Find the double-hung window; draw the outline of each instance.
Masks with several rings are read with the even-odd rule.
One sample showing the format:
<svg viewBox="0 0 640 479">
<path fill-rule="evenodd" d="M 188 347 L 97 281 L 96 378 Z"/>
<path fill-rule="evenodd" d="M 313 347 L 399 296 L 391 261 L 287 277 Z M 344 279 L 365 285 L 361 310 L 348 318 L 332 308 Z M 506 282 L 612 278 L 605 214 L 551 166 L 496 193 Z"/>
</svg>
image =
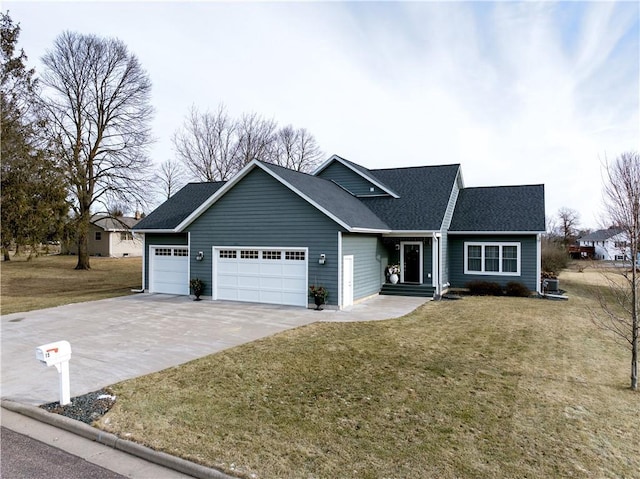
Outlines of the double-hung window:
<svg viewBox="0 0 640 479">
<path fill-rule="evenodd" d="M 520 275 L 520 265 L 521 261 L 520 248 L 520 243 L 515 242 L 511 243 L 495 242 L 464 242 L 464 270 L 465 274 L 493 275 L 511 275 L 515 276 Z"/>
</svg>

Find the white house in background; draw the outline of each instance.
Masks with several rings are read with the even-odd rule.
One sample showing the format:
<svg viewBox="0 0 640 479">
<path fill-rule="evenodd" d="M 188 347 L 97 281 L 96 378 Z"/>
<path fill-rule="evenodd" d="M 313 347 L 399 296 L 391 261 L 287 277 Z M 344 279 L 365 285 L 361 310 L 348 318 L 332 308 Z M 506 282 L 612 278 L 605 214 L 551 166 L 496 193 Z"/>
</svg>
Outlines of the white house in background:
<svg viewBox="0 0 640 479">
<path fill-rule="evenodd" d="M 622 229 L 614 228 L 609 228 L 596 231 L 580 238 L 579 241 L 580 246 L 589 246 L 595 248 L 594 259 L 605 260 L 612 260 L 622 261 L 631 259 L 630 246 Z"/>
<path fill-rule="evenodd" d="M 142 256 L 143 234 L 132 232 L 132 228 L 140 221 L 141 217 L 112 217 L 104 215 L 94 215 L 91 220 L 88 242 L 89 255 L 93 256 L 114 257 Z M 63 246 L 63 254 L 77 254 L 77 242 L 74 240 Z"/>
</svg>

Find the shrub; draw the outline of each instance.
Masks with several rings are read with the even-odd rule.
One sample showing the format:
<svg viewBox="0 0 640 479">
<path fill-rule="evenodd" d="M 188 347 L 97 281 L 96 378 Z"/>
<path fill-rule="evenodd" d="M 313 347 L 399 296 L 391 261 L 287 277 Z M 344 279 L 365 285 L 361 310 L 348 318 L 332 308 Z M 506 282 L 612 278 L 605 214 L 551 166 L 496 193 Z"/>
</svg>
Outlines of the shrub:
<svg viewBox="0 0 640 479">
<path fill-rule="evenodd" d="M 529 289 L 522 283 L 513 281 L 506 284 L 505 293 L 507 296 L 520 297 L 529 297 L 531 293 Z"/>
<path fill-rule="evenodd" d="M 498 283 L 485 281 L 471 281 L 465 285 L 469 290 L 470 294 L 475 295 L 483 295 L 498 296 L 502 295 L 502 287 Z"/>
<path fill-rule="evenodd" d="M 550 242 L 544 242 L 542 248 L 541 261 L 542 271 L 548 271 L 559 272 L 568 267 L 570 257 L 565 248 L 561 245 Z"/>
</svg>

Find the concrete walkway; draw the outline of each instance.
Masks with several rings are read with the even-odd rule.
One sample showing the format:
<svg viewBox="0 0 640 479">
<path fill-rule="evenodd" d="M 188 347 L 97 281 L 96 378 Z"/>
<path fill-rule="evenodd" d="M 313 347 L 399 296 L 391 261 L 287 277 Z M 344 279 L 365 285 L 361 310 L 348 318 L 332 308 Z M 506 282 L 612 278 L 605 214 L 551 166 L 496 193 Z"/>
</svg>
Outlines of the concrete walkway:
<svg viewBox="0 0 640 479">
<path fill-rule="evenodd" d="M 24 313 L 1 316 L 2 349 L 1 384 L 0 397 L 34 405 L 59 400 L 58 374 L 55 368 L 42 366 L 35 358 L 35 347 L 54 341 L 65 340 L 71 342 L 72 356 L 70 363 L 71 397 L 78 396 L 124 380 L 154 372 L 289 329 L 320 321 L 361 321 L 389 319 L 407 314 L 425 302 L 424 298 L 377 296 L 343 311 L 328 310 L 318 311 L 294 307 L 206 300 L 195 302 L 184 296 L 140 294 L 130 296 L 70 305 Z"/>
</svg>

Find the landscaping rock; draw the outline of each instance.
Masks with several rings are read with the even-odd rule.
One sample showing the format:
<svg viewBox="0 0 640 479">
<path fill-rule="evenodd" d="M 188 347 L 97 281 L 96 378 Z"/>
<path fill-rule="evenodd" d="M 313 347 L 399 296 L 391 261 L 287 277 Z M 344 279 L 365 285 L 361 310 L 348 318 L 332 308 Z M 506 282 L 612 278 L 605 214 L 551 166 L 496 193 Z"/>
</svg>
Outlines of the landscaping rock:
<svg viewBox="0 0 640 479">
<path fill-rule="evenodd" d="M 53 402 L 39 406 L 49 412 L 59 414 L 85 423 L 90 425 L 106 414 L 115 403 L 116 397 L 107 390 L 103 389 L 73 398 L 70 404 L 61 406 L 59 402 Z"/>
</svg>

